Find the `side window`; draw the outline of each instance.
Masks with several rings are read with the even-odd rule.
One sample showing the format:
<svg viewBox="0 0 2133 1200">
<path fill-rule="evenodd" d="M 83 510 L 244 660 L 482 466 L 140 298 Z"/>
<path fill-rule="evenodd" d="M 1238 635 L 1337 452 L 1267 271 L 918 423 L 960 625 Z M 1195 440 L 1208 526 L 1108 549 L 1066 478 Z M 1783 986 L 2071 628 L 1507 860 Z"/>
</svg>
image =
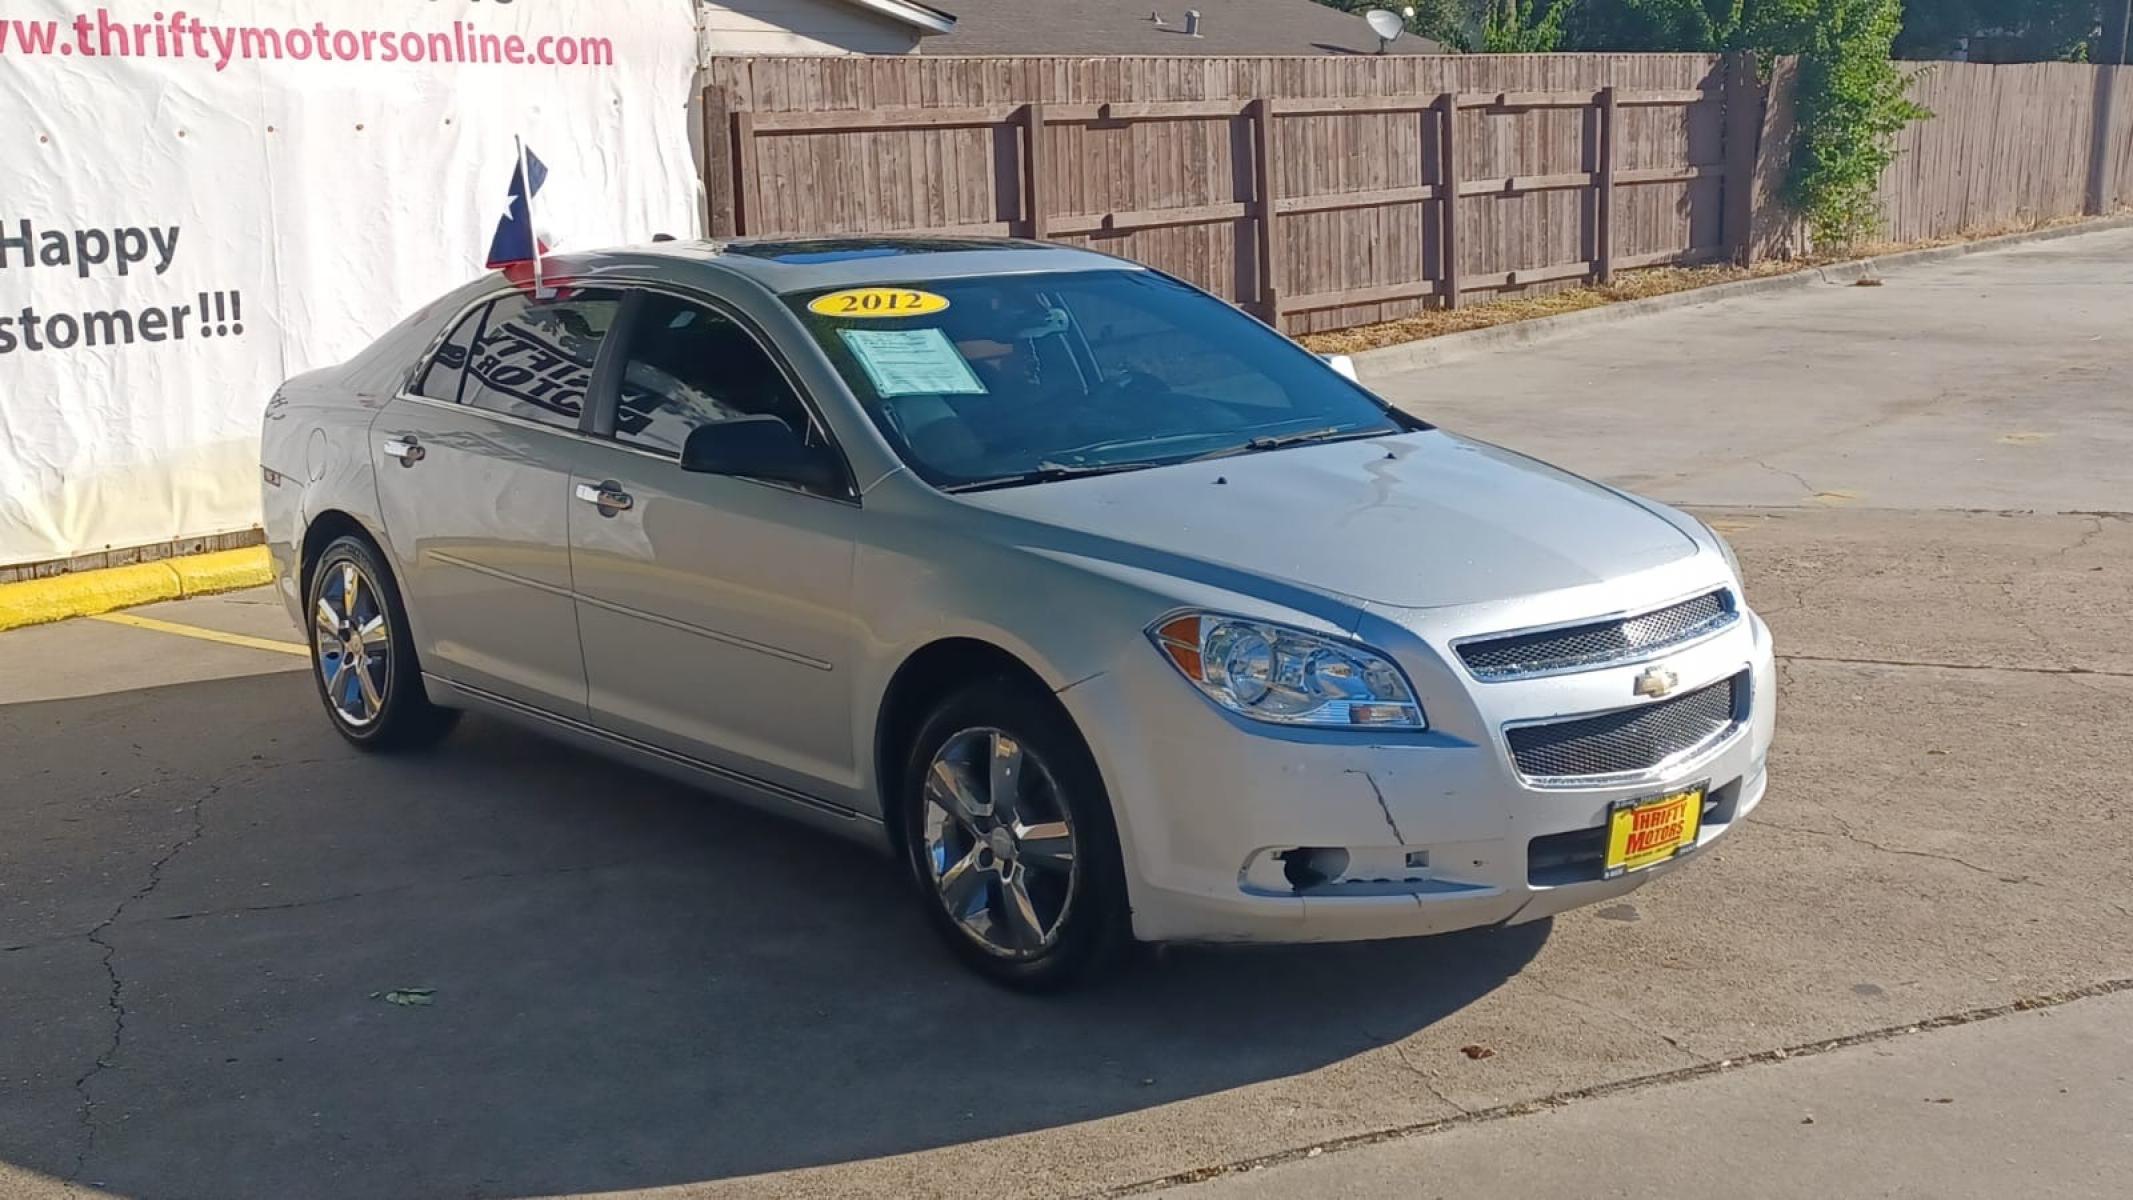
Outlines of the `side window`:
<svg viewBox="0 0 2133 1200">
<path fill-rule="evenodd" d="M 482 321 L 490 306 L 484 305 L 467 314 L 439 347 L 419 382 L 413 389 L 415 394 L 447 403 L 459 403 L 464 370 L 470 357 L 472 346 L 480 330 Z"/>
<path fill-rule="evenodd" d="M 460 401 L 472 407 L 564 428 L 576 428 L 600 347 L 617 317 L 621 298 L 614 292 L 580 291 L 547 299 L 514 294 L 495 301 L 469 351 L 466 378 Z"/>
<path fill-rule="evenodd" d="M 649 293 L 630 334 L 613 435 L 620 444 L 678 457 L 690 433 L 700 426 L 745 416 L 775 415 L 811 444 L 822 442 L 806 410 L 771 357 L 746 330 L 729 318 L 705 306 L 661 294 Z"/>
</svg>

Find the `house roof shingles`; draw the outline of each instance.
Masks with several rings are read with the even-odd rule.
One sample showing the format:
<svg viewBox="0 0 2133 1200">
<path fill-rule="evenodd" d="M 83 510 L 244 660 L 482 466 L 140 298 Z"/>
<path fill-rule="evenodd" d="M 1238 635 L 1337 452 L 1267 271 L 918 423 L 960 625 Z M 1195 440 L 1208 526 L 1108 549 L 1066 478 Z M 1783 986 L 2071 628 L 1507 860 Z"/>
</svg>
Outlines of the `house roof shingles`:
<svg viewBox="0 0 2133 1200">
<path fill-rule="evenodd" d="M 1309 0 L 939 0 L 958 20 L 954 32 L 923 38 L 919 52 L 928 55 L 1302 55 L 1375 53 L 1378 42 L 1359 14 L 1343 12 Z M 1392 43 L 1391 53 L 1445 53 L 1441 44 L 1409 34 Z M 1186 10 L 1197 9 L 1201 15 L 1198 38 L 1185 35 Z M 1151 13 L 1161 13 L 1161 26 L 1150 20 Z"/>
</svg>

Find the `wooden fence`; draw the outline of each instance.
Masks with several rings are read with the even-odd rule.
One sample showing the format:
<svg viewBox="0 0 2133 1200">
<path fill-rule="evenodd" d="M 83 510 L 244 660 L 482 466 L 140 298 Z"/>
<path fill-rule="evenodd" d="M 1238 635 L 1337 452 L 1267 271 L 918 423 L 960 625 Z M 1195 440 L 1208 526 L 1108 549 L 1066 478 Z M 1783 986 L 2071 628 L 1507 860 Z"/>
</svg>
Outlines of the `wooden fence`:
<svg viewBox="0 0 2133 1200">
<path fill-rule="evenodd" d="M 1609 277 L 1616 269 L 1719 258 L 1745 236 L 1745 219 L 1724 212 L 1727 148 L 1726 63 L 1710 55 L 1536 56 L 1284 59 L 1087 59 L 767 58 L 714 60 L 705 97 L 705 170 L 713 233 L 912 232 L 1037 236 L 1148 261 L 1298 331 L 1352 326 L 1507 288 Z"/>
<path fill-rule="evenodd" d="M 1521 55 L 1280 58 L 714 58 L 705 69 L 703 166 L 714 236 L 831 233 L 1021 235 L 1089 246 L 1159 266 L 1298 333 L 1353 326 L 1502 291 L 1607 280 L 1617 269 L 1748 256 L 1789 232 L 1772 224 L 1790 115 L 1782 63 L 1775 84 L 1759 82 L 1749 59 L 1693 55 Z M 1943 65 L 1920 77 L 1918 98 L 1941 116 L 1910 129 L 1883 189 L 1891 236 L 1904 241 L 2081 212 L 2101 92 L 2095 68 Z M 2130 71 L 2112 128 L 2133 131 L 2133 75 Z M 2110 179 L 2133 184 L 2133 153 L 2120 149 Z"/>
<path fill-rule="evenodd" d="M 2092 166 L 2101 166 L 2104 196 L 2092 207 L 2108 213 L 2133 196 L 2133 72 L 2062 63 L 2010 65 L 1920 64 L 1911 97 L 1936 115 L 1908 127 L 1897 141 L 1898 159 L 1883 177 L 1880 194 L 1888 240 L 1903 242 L 2012 228 L 2080 214 L 2089 209 Z M 2100 138 L 2096 122 L 2109 113 L 2109 132 Z"/>
</svg>

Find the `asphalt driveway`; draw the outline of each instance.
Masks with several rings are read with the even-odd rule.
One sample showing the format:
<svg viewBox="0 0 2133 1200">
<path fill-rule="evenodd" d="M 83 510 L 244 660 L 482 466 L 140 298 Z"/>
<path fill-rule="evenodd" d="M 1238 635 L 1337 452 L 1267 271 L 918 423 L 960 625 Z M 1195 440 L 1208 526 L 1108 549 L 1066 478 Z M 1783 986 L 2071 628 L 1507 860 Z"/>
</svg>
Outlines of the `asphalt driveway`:
<svg viewBox="0 0 2133 1200">
<path fill-rule="evenodd" d="M 1781 645 L 1783 694 L 1770 800 L 1719 853 L 1625 902 L 1519 929 L 1397 944 L 1282 950 L 1174 949 L 1104 991 L 1049 1001 L 1006 995 L 969 979 L 935 948 L 884 859 L 485 720 L 470 721 L 435 754 L 398 760 L 353 755 L 326 728 L 309 683 L 280 608 L 258 593 L 139 610 L 162 627 L 96 620 L 0 634 L 0 1195 L 60 1195 L 71 1185 L 153 1197 L 526 1196 L 646 1190 L 705 1196 L 1056 1195 L 1151 1189 L 1264 1157 L 1483 1115 L 1519 1154 L 1517 1106 L 1702 1071 L 1722 1062 L 1868 1035 L 2126 988 L 2133 976 L 2133 836 L 2119 765 L 2133 739 L 2133 441 L 2133 234 L 2113 232 L 1903 271 L 1875 289 L 1816 288 L 1677 312 L 1372 383 L 1441 423 L 1694 507 L 1731 536 Z M 1465 1177 L 1433 1185 L 1443 1195 L 1495 1194 Z"/>
</svg>

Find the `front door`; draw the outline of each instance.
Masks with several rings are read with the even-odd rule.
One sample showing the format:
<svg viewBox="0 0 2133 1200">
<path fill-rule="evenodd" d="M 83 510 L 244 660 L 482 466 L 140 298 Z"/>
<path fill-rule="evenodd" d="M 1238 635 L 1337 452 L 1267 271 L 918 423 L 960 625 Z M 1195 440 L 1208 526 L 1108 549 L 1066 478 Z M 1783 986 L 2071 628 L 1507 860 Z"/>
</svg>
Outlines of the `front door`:
<svg viewBox="0 0 2133 1200">
<path fill-rule="evenodd" d="M 425 672 L 578 721 L 586 720 L 586 684 L 571 593 L 569 534 L 572 455 L 585 442 L 578 430 L 600 345 L 620 312 L 617 294 L 591 292 L 539 299 L 515 291 L 476 309 L 455 328 L 408 392 L 389 404 L 370 430 L 381 509 Z"/>
<path fill-rule="evenodd" d="M 824 438 L 780 367 L 748 330 L 709 305 L 659 292 L 645 292 L 618 350 L 623 362 L 614 413 L 595 432 L 607 435 L 580 455 L 570 522 L 579 625 L 595 725 L 848 808 L 857 792 L 850 672 L 858 631 L 850 609 L 857 503 L 848 496 L 826 496 L 744 479 L 684 472 L 679 453 L 690 431 L 709 422 L 769 413 Z"/>
</svg>

